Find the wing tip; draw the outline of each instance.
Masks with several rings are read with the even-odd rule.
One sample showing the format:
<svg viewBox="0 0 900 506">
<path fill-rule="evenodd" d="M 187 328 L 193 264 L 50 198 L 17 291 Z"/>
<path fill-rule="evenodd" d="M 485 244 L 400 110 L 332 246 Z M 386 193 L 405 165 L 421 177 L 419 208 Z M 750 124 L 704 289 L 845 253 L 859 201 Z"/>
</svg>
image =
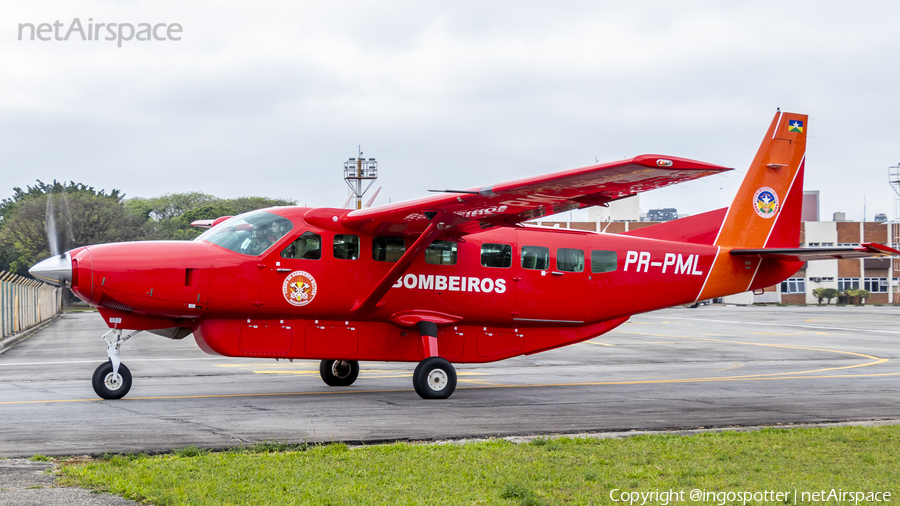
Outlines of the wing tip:
<svg viewBox="0 0 900 506">
<path fill-rule="evenodd" d="M 631 160 L 633 164 L 649 167 L 653 167 L 665 169 L 684 170 L 698 170 L 716 172 L 722 172 L 734 170 L 733 168 L 718 165 L 691 159 L 655 154 L 645 154 L 636 156 Z"/>
</svg>

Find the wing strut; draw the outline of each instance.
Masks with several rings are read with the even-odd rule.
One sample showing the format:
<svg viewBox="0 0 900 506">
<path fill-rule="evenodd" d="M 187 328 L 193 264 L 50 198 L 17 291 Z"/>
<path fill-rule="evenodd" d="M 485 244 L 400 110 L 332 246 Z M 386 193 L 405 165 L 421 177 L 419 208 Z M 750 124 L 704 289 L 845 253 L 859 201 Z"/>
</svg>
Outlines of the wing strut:
<svg viewBox="0 0 900 506">
<path fill-rule="evenodd" d="M 430 224 L 407 251 L 402 256 L 368 295 L 364 298 L 357 300 L 350 312 L 359 313 L 372 311 L 383 305 L 379 303 L 396 281 L 409 267 L 414 259 L 423 251 L 444 231 L 442 226 L 439 226 L 439 220 L 432 219 Z"/>
</svg>

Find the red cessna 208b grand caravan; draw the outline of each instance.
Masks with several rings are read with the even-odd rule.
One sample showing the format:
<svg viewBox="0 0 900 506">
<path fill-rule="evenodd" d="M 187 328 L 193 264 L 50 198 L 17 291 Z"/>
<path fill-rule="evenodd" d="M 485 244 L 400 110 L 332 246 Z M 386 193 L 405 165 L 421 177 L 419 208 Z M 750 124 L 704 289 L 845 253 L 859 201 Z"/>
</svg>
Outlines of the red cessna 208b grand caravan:
<svg viewBox="0 0 900 506">
<path fill-rule="evenodd" d="M 82 247 L 38 263 L 29 271 L 37 278 L 56 283 L 68 282 L 77 297 L 96 307 L 111 330 L 105 334 L 109 359 L 94 371 L 93 386 L 100 398 L 121 399 L 129 390 L 133 379 L 119 357 L 119 345 L 140 330 L 179 340 L 192 333 L 204 352 L 232 357 L 321 360 L 320 375 L 328 386 L 349 386 L 357 379 L 360 361 L 419 361 L 412 380 L 416 392 L 425 399 L 448 398 L 456 387 L 455 363 L 491 362 L 577 343 L 615 329 L 633 314 L 766 287 L 787 279 L 808 260 L 895 255 L 900 252 L 878 244 L 836 248 L 798 249 L 806 138 L 807 115 L 777 112 L 731 206 L 617 235 L 526 226 L 522 222 L 552 214 L 606 203 L 641 192 L 718 173 L 731 169 L 681 158 L 651 155 L 360 210 L 294 207 L 277 207 L 199 224 L 212 227 L 193 241 L 164 241 L 105 244 Z"/>
</svg>

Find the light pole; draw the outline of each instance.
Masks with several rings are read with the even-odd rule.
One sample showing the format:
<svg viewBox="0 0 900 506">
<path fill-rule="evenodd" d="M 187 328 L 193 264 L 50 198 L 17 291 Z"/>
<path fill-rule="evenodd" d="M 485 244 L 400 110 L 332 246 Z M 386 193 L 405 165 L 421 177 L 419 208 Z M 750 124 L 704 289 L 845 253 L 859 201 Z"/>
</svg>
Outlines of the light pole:
<svg viewBox="0 0 900 506">
<path fill-rule="evenodd" d="M 352 193 L 351 197 L 355 202 L 355 209 L 362 209 L 362 198 L 377 178 L 378 174 L 377 161 L 373 158 L 364 159 L 363 154 L 360 149 L 358 158 L 350 158 L 344 165 L 344 178 Z M 363 189 L 363 181 L 369 181 L 367 185 Z"/>
</svg>

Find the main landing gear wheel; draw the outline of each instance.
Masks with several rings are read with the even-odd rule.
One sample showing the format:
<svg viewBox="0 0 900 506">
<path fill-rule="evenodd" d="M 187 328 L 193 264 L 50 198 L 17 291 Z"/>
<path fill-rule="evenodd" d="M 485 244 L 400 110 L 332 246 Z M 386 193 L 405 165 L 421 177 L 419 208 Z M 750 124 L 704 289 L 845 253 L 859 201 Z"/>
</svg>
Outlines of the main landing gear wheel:
<svg viewBox="0 0 900 506">
<path fill-rule="evenodd" d="M 107 361 L 99 366 L 93 374 L 92 383 L 93 388 L 97 395 L 104 399 L 120 399 L 128 393 L 132 384 L 132 377 L 130 371 L 124 364 L 120 364 L 118 370 L 118 374 L 113 372 L 113 366 L 111 362 Z"/>
<path fill-rule="evenodd" d="M 413 385 L 416 392 L 422 399 L 445 399 L 450 397 L 456 388 L 457 382 L 457 375 L 454 367 L 445 359 L 438 357 L 430 357 L 420 362 L 416 368 L 413 375 Z"/>
<path fill-rule="evenodd" d="M 359 362 L 346 360 L 322 360 L 320 363 L 320 376 L 327 385 L 337 387 L 353 385 L 359 374 Z"/>
</svg>

